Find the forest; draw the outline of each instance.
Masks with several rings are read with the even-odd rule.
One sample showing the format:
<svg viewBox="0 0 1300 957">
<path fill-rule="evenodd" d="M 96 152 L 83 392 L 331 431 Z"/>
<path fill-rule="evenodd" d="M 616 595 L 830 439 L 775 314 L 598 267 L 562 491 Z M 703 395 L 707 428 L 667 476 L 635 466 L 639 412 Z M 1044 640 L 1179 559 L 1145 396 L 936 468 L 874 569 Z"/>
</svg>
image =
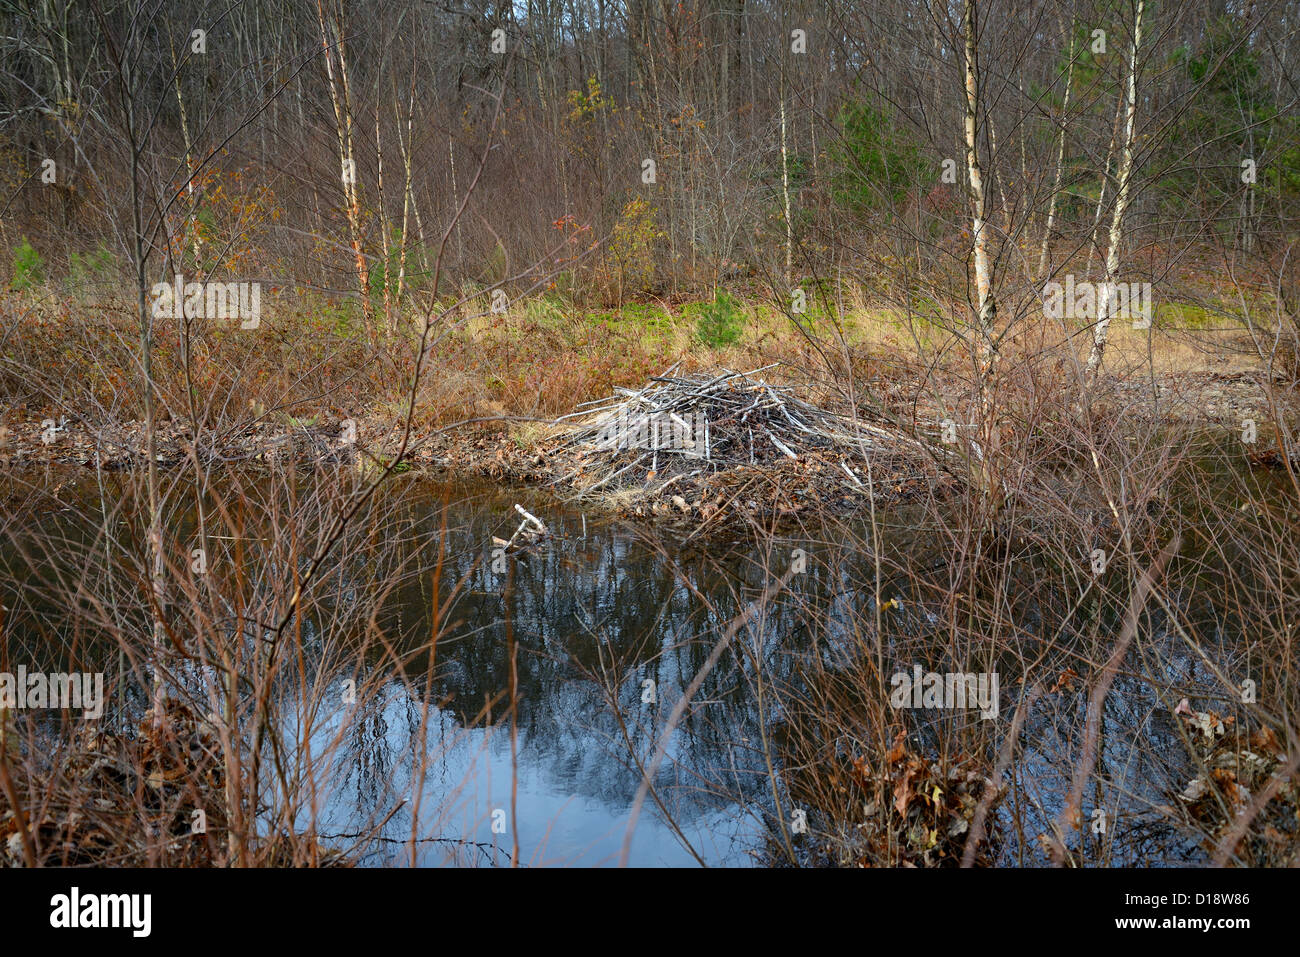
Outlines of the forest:
<svg viewBox="0 0 1300 957">
<path fill-rule="evenodd" d="M 520 0 L 0 0 L 0 863 L 17 868 L 473 867 L 1272 868 L 1300 865 L 1300 4 L 1289 0 Z"/>
</svg>

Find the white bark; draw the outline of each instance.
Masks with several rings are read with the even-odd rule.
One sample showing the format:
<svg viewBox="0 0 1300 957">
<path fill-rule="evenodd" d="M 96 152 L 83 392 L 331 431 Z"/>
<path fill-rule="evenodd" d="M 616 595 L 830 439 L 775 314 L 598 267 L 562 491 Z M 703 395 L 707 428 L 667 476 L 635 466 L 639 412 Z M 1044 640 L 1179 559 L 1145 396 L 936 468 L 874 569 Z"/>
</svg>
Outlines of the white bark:
<svg viewBox="0 0 1300 957">
<path fill-rule="evenodd" d="M 977 50 L 976 0 L 965 0 L 965 142 L 967 154 L 967 168 L 971 197 L 972 246 L 976 299 L 976 334 L 981 342 L 978 372 L 979 406 L 979 442 L 972 441 L 976 479 L 985 496 L 985 502 L 992 516 L 1000 509 L 1002 498 L 1001 483 L 997 474 L 997 455 L 1000 437 L 994 406 L 994 381 L 997 359 L 995 332 L 996 306 L 989 249 L 988 225 L 984 187 L 979 157 L 979 80 Z"/>
<path fill-rule="evenodd" d="M 1094 219 L 1089 246 L 1089 253 L 1084 275 L 1091 276 L 1093 259 L 1098 246 L 1098 235 L 1109 186 L 1110 174 L 1121 122 L 1125 112 L 1126 94 L 1122 92 L 1117 101 L 1112 127 L 1112 133 L 1109 141 L 1101 177 L 1099 196 L 1095 210 Z"/>
<path fill-rule="evenodd" d="M 965 0 L 965 91 L 966 95 L 965 132 L 968 177 L 971 195 L 972 234 L 975 283 L 977 298 L 977 325 L 986 357 L 994 351 L 992 332 L 996 306 L 993 296 L 984 187 L 978 152 L 978 82 L 976 56 L 976 0 Z"/>
<path fill-rule="evenodd" d="M 368 337 L 374 341 L 374 328 L 369 285 L 369 271 L 362 247 L 362 221 L 357 170 L 353 147 L 352 124 L 353 116 L 342 24 L 335 22 L 337 45 L 332 43 L 322 0 L 317 0 L 316 4 L 322 43 L 323 57 L 335 119 L 341 175 L 341 181 L 352 249 L 357 276 L 363 317 Z M 337 77 L 335 65 L 336 54 L 338 59 Z"/>
<path fill-rule="evenodd" d="M 1122 229 L 1123 217 L 1131 195 L 1136 109 L 1136 80 L 1137 62 L 1141 39 L 1144 0 L 1137 0 L 1135 15 L 1133 41 L 1130 52 L 1126 97 L 1126 111 L 1123 142 L 1119 168 L 1117 175 L 1117 195 L 1110 228 L 1106 265 L 1105 282 L 1098 297 L 1098 317 L 1094 332 L 1094 338 L 1087 365 L 1088 373 L 1094 373 L 1100 364 L 1104 353 L 1113 303 L 1111 291 L 1119 266 L 1119 255 L 1123 237 Z"/>
<path fill-rule="evenodd" d="M 791 219 L 792 213 L 790 193 L 785 100 L 785 72 L 783 64 L 781 72 L 780 97 L 780 127 L 782 170 L 782 183 L 786 232 L 785 269 L 785 282 L 788 289 L 792 279 L 793 253 L 793 228 Z"/>
</svg>

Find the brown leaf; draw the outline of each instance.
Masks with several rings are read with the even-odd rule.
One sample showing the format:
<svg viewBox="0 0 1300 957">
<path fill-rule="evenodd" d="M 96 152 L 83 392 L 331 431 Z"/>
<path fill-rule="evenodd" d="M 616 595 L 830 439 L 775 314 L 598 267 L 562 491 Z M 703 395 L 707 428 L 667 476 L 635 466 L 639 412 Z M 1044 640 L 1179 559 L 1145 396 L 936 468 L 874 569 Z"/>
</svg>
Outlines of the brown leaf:
<svg viewBox="0 0 1300 957">
<path fill-rule="evenodd" d="M 906 752 L 904 744 L 906 736 L 906 731 L 899 731 L 895 738 L 890 750 L 886 756 L 886 764 L 891 765 L 897 762 L 903 758 Z"/>
<path fill-rule="evenodd" d="M 895 802 L 895 808 L 901 816 L 905 817 L 908 805 L 915 794 L 911 787 L 911 774 L 905 774 L 903 778 L 898 782 L 894 790 Z"/>
<path fill-rule="evenodd" d="M 1283 754 L 1283 750 L 1273 729 L 1266 727 L 1261 727 L 1250 737 L 1251 745 L 1257 749 L 1269 752 L 1279 757 Z"/>
<path fill-rule="evenodd" d="M 903 775 L 894 788 L 895 807 L 899 814 L 905 818 L 909 803 L 916 793 L 912 786 L 913 779 L 920 773 L 922 765 L 920 761 L 915 759 L 909 761 Z"/>
<path fill-rule="evenodd" d="M 1071 667 L 1069 667 L 1060 674 L 1048 693 L 1055 693 L 1063 690 L 1068 692 L 1073 690 L 1073 683 L 1079 676 L 1077 672 Z"/>
</svg>

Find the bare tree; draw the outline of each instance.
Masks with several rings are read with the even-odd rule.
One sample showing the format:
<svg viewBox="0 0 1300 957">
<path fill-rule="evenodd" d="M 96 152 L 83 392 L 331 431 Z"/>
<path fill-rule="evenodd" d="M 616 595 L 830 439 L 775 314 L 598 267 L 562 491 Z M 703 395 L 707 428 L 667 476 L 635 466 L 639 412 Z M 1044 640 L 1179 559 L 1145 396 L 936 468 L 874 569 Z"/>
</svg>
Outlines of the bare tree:
<svg viewBox="0 0 1300 957">
<path fill-rule="evenodd" d="M 1134 142 L 1137 107 L 1137 83 L 1138 59 L 1142 35 L 1144 0 L 1136 0 L 1126 84 L 1126 104 L 1124 128 L 1119 165 L 1116 176 L 1116 198 L 1109 232 L 1104 284 L 1098 296 L 1098 314 L 1087 364 L 1088 373 L 1094 374 L 1102 360 L 1115 301 L 1114 284 L 1120 268 L 1120 256 L 1123 239 L 1123 220 L 1131 197 L 1134 161 Z"/>
</svg>

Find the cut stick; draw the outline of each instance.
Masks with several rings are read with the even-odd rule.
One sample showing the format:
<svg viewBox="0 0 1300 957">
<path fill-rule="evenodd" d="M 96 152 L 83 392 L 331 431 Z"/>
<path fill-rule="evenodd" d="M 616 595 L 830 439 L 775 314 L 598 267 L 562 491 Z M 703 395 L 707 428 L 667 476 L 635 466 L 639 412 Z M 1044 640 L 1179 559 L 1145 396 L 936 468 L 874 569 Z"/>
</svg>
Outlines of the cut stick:
<svg viewBox="0 0 1300 957">
<path fill-rule="evenodd" d="M 529 524 L 527 520 L 525 520 L 511 537 L 504 545 L 504 551 L 509 551 L 513 546 L 519 536 Z M 499 540 L 494 537 L 494 542 Z"/>
<path fill-rule="evenodd" d="M 540 533 L 545 534 L 547 530 L 546 526 L 536 517 L 516 503 L 514 507 L 519 514 L 525 518 L 526 522 L 532 523 Z"/>
<path fill-rule="evenodd" d="M 774 445 L 782 452 L 790 458 L 794 460 L 798 460 L 798 456 L 773 435 L 770 430 L 764 430 Z"/>
</svg>

